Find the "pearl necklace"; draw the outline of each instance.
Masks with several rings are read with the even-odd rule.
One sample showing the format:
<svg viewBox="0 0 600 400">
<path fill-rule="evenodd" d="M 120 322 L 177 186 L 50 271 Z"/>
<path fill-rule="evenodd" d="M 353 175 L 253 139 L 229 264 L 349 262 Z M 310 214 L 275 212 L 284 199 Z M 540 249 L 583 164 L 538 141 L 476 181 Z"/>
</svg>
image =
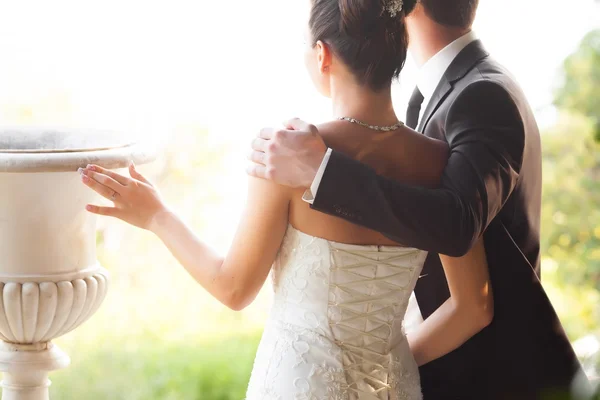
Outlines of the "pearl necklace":
<svg viewBox="0 0 600 400">
<path fill-rule="evenodd" d="M 382 126 L 370 125 L 368 124 L 353 118 L 347 117 L 339 117 L 338 120 L 342 120 L 362 126 L 373 130 L 387 132 L 396 130 L 405 125 L 404 124 L 403 122 L 399 121 L 395 124 L 390 126 Z"/>
</svg>

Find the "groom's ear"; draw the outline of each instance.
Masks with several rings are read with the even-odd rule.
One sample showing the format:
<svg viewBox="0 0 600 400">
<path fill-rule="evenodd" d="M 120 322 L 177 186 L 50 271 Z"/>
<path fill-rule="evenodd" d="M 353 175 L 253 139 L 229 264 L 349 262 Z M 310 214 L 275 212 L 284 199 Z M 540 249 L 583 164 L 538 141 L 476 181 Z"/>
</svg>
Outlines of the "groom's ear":
<svg viewBox="0 0 600 400">
<path fill-rule="evenodd" d="M 317 52 L 317 59 L 320 73 L 328 73 L 330 69 L 332 62 L 332 54 L 330 49 L 328 45 L 323 42 L 319 40 L 316 44 Z"/>
</svg>

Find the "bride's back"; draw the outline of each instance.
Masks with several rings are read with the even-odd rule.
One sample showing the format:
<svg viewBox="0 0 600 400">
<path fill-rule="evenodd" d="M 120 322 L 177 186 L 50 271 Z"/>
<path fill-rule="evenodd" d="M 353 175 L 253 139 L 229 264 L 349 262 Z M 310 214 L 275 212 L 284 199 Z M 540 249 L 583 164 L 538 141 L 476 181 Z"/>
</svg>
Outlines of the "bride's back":
<svg viewBox="0 0 600 400">
<path fill-rule="evenodd" d="M 405 184 L 427 187 L 436 187 L 439 183 L 448 155 L 447 145 L 443 142 L 429 138 L 404 126 L 396 130 L 388 132 L 377 131 L 344 121 L 336 121 L 318 126 L 319 131 L 329 147 L 371 167 L 379 174 Z M 379 233 L 336 217 L 312 210 L 308 203 L 302 200 L 303 190 L 299 190 L 290 205 L 290 222 L 296 228 L 311 235 L 342 243 L 389 245 L 398 244 Z"/>
</svg>

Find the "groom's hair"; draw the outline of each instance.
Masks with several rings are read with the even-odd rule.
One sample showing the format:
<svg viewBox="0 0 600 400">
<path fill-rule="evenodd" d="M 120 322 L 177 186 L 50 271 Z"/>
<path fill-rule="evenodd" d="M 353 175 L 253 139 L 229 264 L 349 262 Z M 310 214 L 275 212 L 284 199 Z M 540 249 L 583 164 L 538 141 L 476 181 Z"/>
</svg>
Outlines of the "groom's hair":
<svg viewBox="0 0 600 400">
<path fill-rule="evenodd" d="M 460 28 L 470 28 L 474 21 L 479 0 L 419 0 L 428 16 L 436 22 L 441 25 Z"/>
<path fill-rule="evenodd" d="M 390 85 L 393 79 L 398 77 L 404 65 L 406 59 L 408 42 L 408 35 L 406 29 L 405 16 L 413 10 L 418 0 L 404 0 L 402 10 L 396 13 L 390 12 L 388 2 L 368 0 L 312 0 L 312 6 L 309 23 L 313 44 L 320 40 L 327 45 L 336 56 L 340 58 L 350 70 L 361 85 L 366 85 L 376 91 L 384 89 Z"/>
</svg>

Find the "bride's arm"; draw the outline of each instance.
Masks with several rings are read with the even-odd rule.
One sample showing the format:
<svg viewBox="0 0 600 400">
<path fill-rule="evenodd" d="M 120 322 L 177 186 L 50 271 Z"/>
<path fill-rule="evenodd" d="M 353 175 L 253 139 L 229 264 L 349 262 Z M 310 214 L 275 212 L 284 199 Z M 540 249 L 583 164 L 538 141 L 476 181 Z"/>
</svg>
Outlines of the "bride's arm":
<svg viewBox="0 0 600 400">
<path fill-rule="evenodd" d="M 217 299 L 227 306 L 235 310 L 241 310 L 252 302 L 263 285 L 275 259 L 287 227 L 289 198 L 287 189 L 267 181 L 252 178 L 249 183 L 248 202 L 229 251 L 225 257 L 220 256 L 199 239 L 181 219 L 171 212 L 161 213 L 156 217 L 151 226 L 151 231 L 157 235 L 191 276 Z"/>
<path fill-rule="evenodd" d="M 419 367 L 452 352 L 492 322 L 493 316 L 493 296 L 483 240 L 481 238 L 476 245 L 465 256 L 458 258 L 440 256 L 450 291 L 450 298 L 443 304 L 412 333 L 408 337 L 411 350 Z"/>
<path fill-rule="evenodd" d="M 250 178 L 249 183 L 247 204 L 230 249 L 226 256 L 222 257 L 201 240 L 178 216 L 163 205 L 154 187 L 131 167 L 130 171 L 133 180 L 96 166 L 91 167 L 97 171 L 86 169 L 85 174 L 92 179 L 84 180 L 86 184 L 108 199 L 114 190 L 118 192 L 114 207 L 107 208 L 92 206 L 87 210 L 99 214 L 113 216 L 135 225 L 149 230 L 156 234 L 180 263 L 194 279 L 223 304 L 235 310 L 243 309 L 253 301 L 264 283 L 277 254 L 287 227 L 289 202 L 291 197 L 289 189 L 264 180 Z"/>
</svg>

